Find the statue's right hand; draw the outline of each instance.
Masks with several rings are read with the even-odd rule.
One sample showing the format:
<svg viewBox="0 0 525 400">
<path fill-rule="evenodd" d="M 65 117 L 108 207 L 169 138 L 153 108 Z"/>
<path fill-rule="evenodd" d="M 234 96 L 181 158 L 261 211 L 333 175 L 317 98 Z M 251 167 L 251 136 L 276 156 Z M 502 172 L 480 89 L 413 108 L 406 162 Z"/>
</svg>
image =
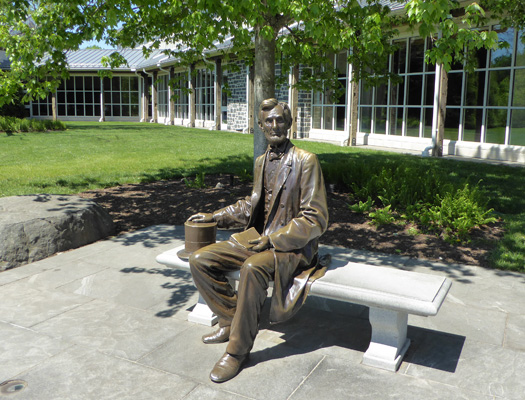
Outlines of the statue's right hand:
<svg viewBox="0 0 525 400">
<path fill-rule="evenodd" d="M 214 222 L 213 214 L 211 213 L 198 213 L 193 215 L 188 218 L 188 221 L 190 221 L 198 223 L 205 223 Z"/>
</svg>

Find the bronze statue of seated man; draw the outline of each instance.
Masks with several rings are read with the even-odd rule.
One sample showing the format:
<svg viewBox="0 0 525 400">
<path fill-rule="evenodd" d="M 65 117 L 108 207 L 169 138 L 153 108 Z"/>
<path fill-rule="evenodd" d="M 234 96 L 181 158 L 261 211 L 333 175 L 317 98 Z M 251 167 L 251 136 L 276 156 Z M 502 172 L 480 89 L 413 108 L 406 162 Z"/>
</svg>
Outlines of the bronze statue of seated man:
<svg viewBox="0 0 525 400">
<path fill-rule="evenodd" d="M 261 103 L 259 110 L 259 123 L 269 144 L 266 152 L 255 160 L 253 190 L 251 195 L 213 213 L 197 213 L 188 219 L 194 222 L 216 222 L 219 228 L 245 227 L 244 231 L 233 235 L 228 241 L 215 243 L 198 250 L 191 255 L 189 261 L 195 285 L 210 308 L 218 316 L 219 330 L 203 337 L 204 343 L 220 343 L 229 341 L 225 353 L 211 371 L 210 377 L 213 382 L 224 382 L 236 376 L 247 359 L 258 331 L 261 309 L 266 298 L 269 281 L 275 281 L 270 310 L 270 323 L 281 322 L 291 317 L 304 302 L 309 281 L 319 276 L 318 261 L 318 239 L 326 229 L 328 221 L 326 194 L 321 167 L 315 155 L 296 147 L 289 141 L 287 134 L 292 122 L 291 111 L 287 104 L 279 102 L 275 99 L 267 99 Z M 225 277 L 225 272 L 241 270 L 237 293 Z"/>
</svg>

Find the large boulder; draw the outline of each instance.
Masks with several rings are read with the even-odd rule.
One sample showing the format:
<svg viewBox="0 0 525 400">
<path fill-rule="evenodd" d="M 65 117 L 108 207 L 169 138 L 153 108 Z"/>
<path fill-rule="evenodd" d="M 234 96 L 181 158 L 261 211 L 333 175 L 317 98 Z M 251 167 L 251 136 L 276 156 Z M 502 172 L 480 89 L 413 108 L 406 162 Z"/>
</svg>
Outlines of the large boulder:
<svg viewBox="0 0 525 400">
<path fill-rule="evenodd" d="M 59 252 L 89 244 L 114 233 L 114 224 L 108 213 L 95 202 L 75 196 L 63 195 L 31 195 L 0 198 L 0 271 L 45 258 Z"/>
</svg>

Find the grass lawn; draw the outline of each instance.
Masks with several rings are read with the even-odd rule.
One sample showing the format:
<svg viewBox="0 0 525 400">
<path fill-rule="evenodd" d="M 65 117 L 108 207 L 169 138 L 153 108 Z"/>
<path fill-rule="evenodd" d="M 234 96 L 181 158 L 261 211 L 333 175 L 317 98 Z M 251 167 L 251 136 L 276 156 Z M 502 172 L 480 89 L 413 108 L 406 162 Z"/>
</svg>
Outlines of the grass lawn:
<svg viewBox="0 0 525 400">
<path fill-rule="evenodd" d="M 252 135 L 149 124 L 129 123 L 67 122 L 68 130 L 45 133 L 21 133 L 10 136 L 0 133 L 0 197 L 25 194 L 44 193 L 66 194 L 82 192 L 86 190 L 129 183 L 147 182 L 194 175 L 198 172 L 243 174 L 252 172 L 253 139 Z M 328 181 L 338 182 L 338 173 L 347 168 L 369 168 L 375 165 L 403 164 L 419 172 L 434 168 L 451 183 L 468 180 L 473 183 L 479 183 L 489 200 L 489 205 L 505 220 L 508 233 L 500 243 L 492 258 L 492 264 L 498 268 L 525 271 L 525 198 L 522 194 L 525 183 L 525 168 L 502 166 L 472 161 L 454 161 L 446 159 L 423 158 L 407 155 L 344 147 L 323 143 L 296 141 L 296 145 L 318 154 Z"/>
<path fill-rule="evenodd" d="M 46 192 L 68 194 L 95 188 L 178 177 L 204 170 L 208 173 L 225 171 L 240 172 L 245 168 L 250 168 L 253 151 L 253 140 L 249 135 L 148 124 L 126 123 L 70 122 L 67 131 L 43 133 L 23 133 L 10 136 L 0 134 L 0 197 L 5 196 Z"/>
</svg>

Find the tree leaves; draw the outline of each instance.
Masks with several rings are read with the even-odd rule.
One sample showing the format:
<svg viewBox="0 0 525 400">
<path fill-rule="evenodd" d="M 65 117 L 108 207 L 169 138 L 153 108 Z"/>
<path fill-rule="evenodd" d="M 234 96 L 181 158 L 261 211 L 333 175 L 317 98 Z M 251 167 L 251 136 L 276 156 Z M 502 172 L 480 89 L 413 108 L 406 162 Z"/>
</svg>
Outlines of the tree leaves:
<svg viewBox="0 0 525 400">
<path fill-rule="evenodd" d="M 353 64 L 354 76 L 372 82 L 391 77 L 385 70 L 386 61 L 395 48 L 391 41 L 397 33 L 397 26 L 408 23 L 420 36 L 433 38 L 433 46 L 424 57 L 428 62 L 442 63 L 447 71 L 454 60 L 465 61 L 469 69 L 473 49 L 497 47 L 497 34 L 475 29 L 487 24 L 486 8 L 490 8 L 493 18 L 502 15 L 502 23 L 525 27 L 525 6 L 521 0 L 484 0 L 469 3 L 461 16 L 454 17 L 462 8 L 457 0 L 409 0 L 405 6 L 405 16 L 394 15 L 381 1 L 340 0 L 336 2 L 321 0 L 157 0 L 70 0 L 66 2 L 17 0 L 11 1 L 0 0 L 0 40 L 12 62 L 11 70 L 2 74 L 3 83 L 0 88 L 0 103 L 6 101 L 22 87 L 26 90 L 26 100 L 44 95 L 55 88 L 60 80 L 67 76 L 66 53 L 78 49 L 83 41 L 106 38 L 112 46 L 135 47 L 143 45 L 145 55 L 155 48 L 164 49 L 165 55 L 178 56 L 181 65 L 193 63 L 200 60 L 204 51 L 212 50 L 217 43 L 228 43 L 229 48 L 218 51 L 251 64 L 253 56 L 253 41 L 256 30 L 267 40 L 274 40 L 285 71 L 297 64 L 310 65 L 313 71 L 322 71 L 329 61 L 326 55 L 352 49 L 347 60 Z M 318 81 L 336 79 L 327 75 L 317 74 Z M 108 60 L 110 66 L 122 64 L 123 60 Z M 310 87 L 317 85 L 312 78 Z"/>
</svg>

